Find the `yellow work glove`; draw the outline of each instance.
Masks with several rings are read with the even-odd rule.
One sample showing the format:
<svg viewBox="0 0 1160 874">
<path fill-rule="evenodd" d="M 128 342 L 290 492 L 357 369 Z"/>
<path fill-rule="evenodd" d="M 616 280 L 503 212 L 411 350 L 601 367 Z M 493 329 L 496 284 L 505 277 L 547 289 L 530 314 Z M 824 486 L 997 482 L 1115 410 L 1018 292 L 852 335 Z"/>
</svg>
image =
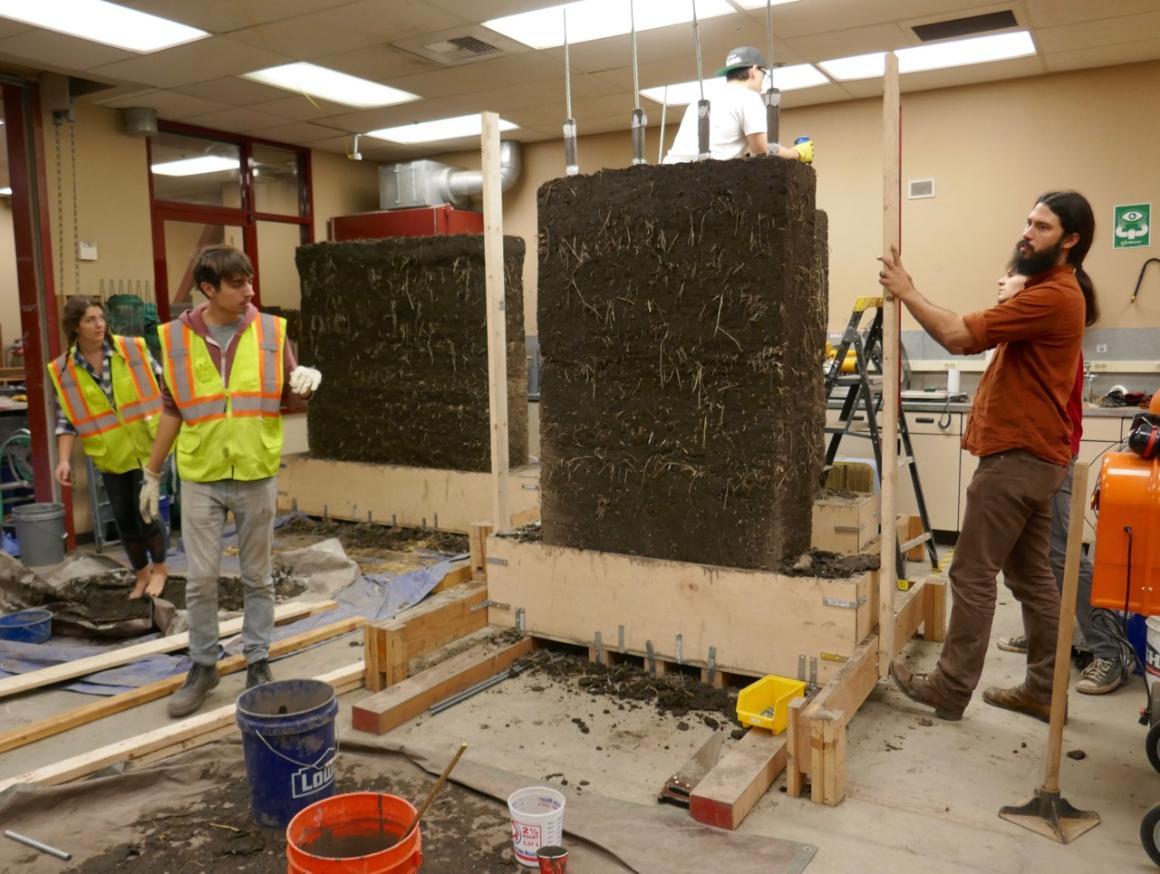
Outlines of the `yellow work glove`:
<svg viewBox="0 0 1160 874">
<path fill-rule="evenodd" d="M 793 147 L 798 153 L 800 161 L 807 164 L 812 164 L 814 156 L 814 145 L 811 139 L 804 142 L 797 144 Z"/>
</svg>

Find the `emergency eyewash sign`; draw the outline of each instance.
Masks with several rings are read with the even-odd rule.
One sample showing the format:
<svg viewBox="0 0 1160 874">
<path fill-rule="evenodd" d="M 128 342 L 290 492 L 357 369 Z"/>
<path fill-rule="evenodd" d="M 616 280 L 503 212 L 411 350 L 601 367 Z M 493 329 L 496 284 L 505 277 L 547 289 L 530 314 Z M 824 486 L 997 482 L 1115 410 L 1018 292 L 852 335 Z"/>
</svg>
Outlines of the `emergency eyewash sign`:
<svg viewBox="0 0 1160 874">
<path fill-rule="evenodd" d="M 1119 205 L 1114 206 L 1113 231 L 1113 249 L 1142 248 L 1150 247 L 1151 203 L 1146 203 Z"/>
</svg>

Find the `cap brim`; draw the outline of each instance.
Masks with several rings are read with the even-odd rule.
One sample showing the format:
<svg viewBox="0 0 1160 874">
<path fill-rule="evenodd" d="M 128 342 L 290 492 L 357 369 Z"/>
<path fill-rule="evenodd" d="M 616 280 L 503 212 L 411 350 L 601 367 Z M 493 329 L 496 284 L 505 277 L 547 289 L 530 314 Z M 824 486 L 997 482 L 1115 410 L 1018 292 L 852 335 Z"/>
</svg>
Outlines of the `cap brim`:
<svg viewBox="0 0 1160 874">
<path fill-rule="evenodd" d="M 729 72 L 734 69 L 738 69 L 741 65 L 730 67 L 723 67 L 717 70 L 713 75 L 713 77 L 720 77 L 725 75 Z"/>
</svg>

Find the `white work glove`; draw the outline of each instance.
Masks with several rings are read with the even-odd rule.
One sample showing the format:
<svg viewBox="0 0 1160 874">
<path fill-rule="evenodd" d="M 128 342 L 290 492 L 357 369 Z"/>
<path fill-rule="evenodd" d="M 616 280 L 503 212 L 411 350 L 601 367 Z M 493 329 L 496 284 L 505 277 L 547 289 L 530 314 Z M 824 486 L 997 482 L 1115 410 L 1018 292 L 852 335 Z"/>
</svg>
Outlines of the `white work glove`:
<svg viewBox="0 0 1160 874">
<path fill-rule="evenodd" d="M 160 496 L 161 474 L 152 472 L 148 468 L 144 468 L 142 485 L 139 497 L 139 508 L 142 519 L 148 523 L 154 522 L 160 518 L 159 503 Z"/>
<path fill-rule="evenodd" d="M 296 394 L 303 397 L 311 395 L 318 387 L 321 381 L 321 372 L 315 368 L 299 365 L 290 373 L 289 382 L 292 391 Z"/>
</svg>

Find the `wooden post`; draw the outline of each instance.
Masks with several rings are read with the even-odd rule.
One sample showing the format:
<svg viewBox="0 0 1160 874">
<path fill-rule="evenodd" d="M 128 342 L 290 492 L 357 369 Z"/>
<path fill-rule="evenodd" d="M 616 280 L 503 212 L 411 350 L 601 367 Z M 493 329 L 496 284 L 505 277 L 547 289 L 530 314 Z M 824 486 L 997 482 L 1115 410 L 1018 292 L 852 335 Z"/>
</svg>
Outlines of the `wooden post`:
<svg viewBox="0 0 1160 874">
<path fill-rule="evenodd" d="M 487 573 L 486 566 L 486 541 L 492 530 L 492 525 L 486 522 L 472 524 L 469 533 L 469 543 L 470 565 L 472 579 L 479 580 L 486 580 Z"/>
<path fill-rule="evenodd" d="M 884 291 L 883 330 L 883 398 L 881 470 L 879 638 L 879 677 L 887 676 L 893 651 L 894 599 L 900 569 L 896 568 L 896 491 L 899 406 L 899 381 L 900 303 Z M 889 51 L 885 57 L 885 70 L 883 108 L 883 256 L 889 256 L 891 249 L 900 247 L 900 102 L 897 55 Z"/>
<path fill-rule="evenodd" d="M 482 151 L 484 237 L 486 285 L 486 315 L 488 334 L 488 366 L 491 456 L 493 483 L 492 522 L 497 532 L 510 529 L 507 489 L 509 458 L 506 329 L 502 204 L 500 161 L 499 115 L 485 111 L 482 115 L 481 147 Z"/>
</svg>

